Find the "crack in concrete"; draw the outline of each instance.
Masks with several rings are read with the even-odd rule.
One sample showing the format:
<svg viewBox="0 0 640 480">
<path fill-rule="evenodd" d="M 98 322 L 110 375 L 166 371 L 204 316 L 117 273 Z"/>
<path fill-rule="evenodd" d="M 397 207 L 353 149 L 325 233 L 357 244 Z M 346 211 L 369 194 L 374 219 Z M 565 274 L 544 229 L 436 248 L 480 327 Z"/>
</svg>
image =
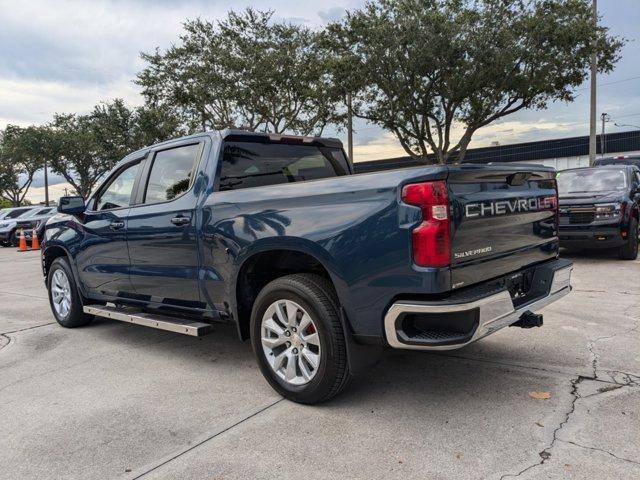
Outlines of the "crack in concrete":
<svg viewBox="0 0 640 480">
<path fill-rule="evenodd" d="M 37 299 L 46 300 L 49 298 L 46 296 L 39 296 L 14 292 L 0 291 L 0 295 L 10 295 L 19 296 Z"/>
<path fill-rule="evenodd" d="M 11 338 L 6 335 L 0 333 L 0 350 L 7 346 L 11 343 Z"/>
<path fill-rule="evenodd" d="M 609 455 L 619 460 L 631 463 L 636 465 L 640 465 L 640 462 L 615 455 L 613 453 L 601 448 L 583 445 L 573 441 L 559 439 L 557 440 L 564 443 L 568 443 L 581 448 L 604 453 Z"/>
<path fill-rule="evenodd" d="M 598 342 L 615 338 L 620 335 L 626 335 L 640 329 L 640 321 L 632 317 L 627 313 L 633 308 L 637 308 L 640 304 L 636 303 L 624 310 L 624 315 L 630 317 L 635 325 L 632 327 L 622 332 L 607 336 L 602 336 L 592 340 L 586 345 L 590 353 L 592 370 L 594 379 L 598 379 L 598 375 L 600 355 L 595 351 L 595 347 Z"/>
<path fill-rule="evenodd" d="M 604 370 L 604 374 L 605 373 L 611 378 L 610 382 L 622 386 L 640 386 L 640 376 L 638 375 L 627 372 L 614 370 Z M 621 382 L 616 378 L 616 374 L 623 376 Z"/>
<path fill-rule="evenodd" d="M 57 323 L 55 322 L 50 322 L 48 323 L 42 324 L 24 328 L 22 329 L 15 330 L 6 332 L 1 332 L 0 335 L 7 335 L 21 332 L 35 329 L 43 327 Z"/>
<path fill-rule="evenodd" d="M 596 378 L 584 376 L 581 375 L 571 381 L 571 388 L 570 393 L 572 400 L 568 411 L 561 422 L 552 432 L 552 439 L 548 446 L 538 453 L 540 460 L 533 464 L 528 466 L 515 474 L 505 474 L 500 477 L 500 480 L 503 480 L 507 478 L 515 478 L 520 476 L 530 470 L 544 464 L 551 456 L 550 450 L 553 448 L 558 440 L 557 436 L 560 431 L 567 423 L 574 412 L 577 400 L 581 398 L 578 392 L 578 388 L 579 384 L 586 380 L 597 380 Z"/>
<path fill-rule="evenodd" d="M 593 372 L 592 376 L 586 376 L 580 375 L 571 380 L 571 390 L 570 388 L 571 402 L 570 407 L 563 419 L 553 431 L 551 441 L 548 446 L 538 453 L 540 460 L 533 464 L 529 465 L 515 474 L 506 474 L 501 476 L 500 480 L 518 477 L 530 470 L 544 464 L 547 460 L 551 458 L 551 451 L 558 441 L 575 445 L 582 448 L 600 451 L 620 460 L 640 465 L 640 462 L 638 462 L 618 456 L 606 450 L 595 447 L 584 446 L 570 440 L 563 440 L 558 438 L 559 433 L 569 421 L 571 417 L 575 412 L 576 404 L 579 399 L 591 397 L 624 387 L 635 387 L 640 386 L 640 377 L 629 373 L 612 370 L 605 370 L 600 373 L 607 373 L 612 381 L 603 380 L 598 376 L 600 355 L 595 350 L 596 343 L 633 332 L 640 327 L 640 321 L 634 320 L 635 326 L 620 333 L 613 335 L 599 337 L 590 341 L 587 346 L 592 358 L 591 361 Z M 592 394 L 583 396 L 579 394 L 578 387 L 584 381 L 594 381 L 609 385 L 611 387 L 602 387 Z M 612 374 L 621 374 L 624 380 L 621 384 Z M 625 313 L 630 310 L 626 308 Z"/>
<path fill-rule="evenodd" d="M 136 480 L 169 463 L 187 453 L 197 448 L 211 440 L 229 431 L 252 418 L 257 416 L 281 402 L 285 399 L 281 398 L 274 402 L 260 409 L 241 419 L 235 423 L 223 429 L 180 451 L 174 454 L 168 458 L 155 465 L 140 472 L 131 477 L 131 480 Z"/>
</svg>

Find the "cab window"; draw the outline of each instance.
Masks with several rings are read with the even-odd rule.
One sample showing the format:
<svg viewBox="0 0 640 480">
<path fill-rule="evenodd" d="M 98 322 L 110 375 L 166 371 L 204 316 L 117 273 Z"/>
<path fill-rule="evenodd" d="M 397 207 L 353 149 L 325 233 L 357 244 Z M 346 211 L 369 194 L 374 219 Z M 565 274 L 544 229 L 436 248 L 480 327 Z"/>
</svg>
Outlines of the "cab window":
<svg viewBox="0 0 640 480">
<path fill-rule="evenodd" d="M 180 196 L 188 190 L 192 183 L 197 160 L 201 144 L 191 144 L 157 152 L 153 160 L 148 179 L 144 201 L 145 204 L 157 203 L 172 200 Z"/>
<path fill-rule="evenodd" d="M 115 175 L 105 188 L 101 192 L 96 200 L 95 206 L 95 210 L 107 210 L 129 206 L 134 185 L 140 166 L 140 162 L 128 166 Z"/>
</svg>

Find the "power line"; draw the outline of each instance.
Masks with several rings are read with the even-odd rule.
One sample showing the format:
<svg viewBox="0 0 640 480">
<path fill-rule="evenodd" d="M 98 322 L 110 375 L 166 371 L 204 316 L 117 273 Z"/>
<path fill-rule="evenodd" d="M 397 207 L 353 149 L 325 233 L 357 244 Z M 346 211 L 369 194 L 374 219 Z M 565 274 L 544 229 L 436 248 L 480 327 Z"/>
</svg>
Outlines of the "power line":
<svg viewBox="0 0 640 480">
<path fill-rule="evenodd" d="M 638 76 L 630 77 L 625 79 L 621 79 L 616 81 L 608 82 L 599 84 L 597 88 L 601 88 L 600 87 L 613 85 L 630 81 L 640 79 L 640 75 Z M 583 91 L 588 90 L 591 88 L 589 87 L 586 87 L 582 88 L 576 89 L 576 91 Z"/>
</svg>

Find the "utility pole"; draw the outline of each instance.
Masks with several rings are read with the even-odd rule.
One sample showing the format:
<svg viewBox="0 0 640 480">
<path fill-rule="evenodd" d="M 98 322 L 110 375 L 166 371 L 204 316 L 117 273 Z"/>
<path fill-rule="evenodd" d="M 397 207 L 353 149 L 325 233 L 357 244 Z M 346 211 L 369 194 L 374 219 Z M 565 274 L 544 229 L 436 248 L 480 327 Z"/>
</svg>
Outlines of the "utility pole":
<svg viewBox="0 0 640 480">
<path fill-rule="evenodd" d="M 45 157 L 44 164 L 44 177 L 45 197 L 45 204 L 48 208 L 50 205 L 49 195 L 48 176 L 47 160 Z"/>
<path fill-rule="evenodd" d="M 603 157 L 606 152 L 606 146 L 605 127 L 605 123 L 610 120 L 610 116 L 606 113 L 603 112 L 601 115 L 602 126 L 601 135 L 601 157 Z"/>
<path fill-rule="evenodd" d="M 352 164 L 354 160 L 353 155 L 353 125 L 352 102 L 352 96 L 350 92 L 347 95 L 347 132 L 348 154 L 349 159 Z"/>
<path fill-rule="evenodd" d="M 597 58 L 595 40 L 592 46 L 593 50 L 591 57 L 590 65 L 591 69 L 590 74 L 590 127 L 589 150 L 589 165 L 591 166 L 595 163 L 597 146 L 596 139 L 596 86 L 597 64 Z M 592 0 L 593 15 L 594 27 L 597 26 L 597 0 Z"/>
</svg>

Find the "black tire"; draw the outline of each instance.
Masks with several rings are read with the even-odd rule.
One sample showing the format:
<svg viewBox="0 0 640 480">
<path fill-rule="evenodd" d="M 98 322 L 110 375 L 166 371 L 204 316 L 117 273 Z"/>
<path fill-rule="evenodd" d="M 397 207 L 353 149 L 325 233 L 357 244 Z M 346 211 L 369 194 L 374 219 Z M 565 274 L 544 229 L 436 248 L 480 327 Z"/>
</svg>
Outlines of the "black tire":
<svg viewBox="0 0 640 480">
<path fill-rule="evenodd" d="M 633 217 L 630 221 L 628 232 L 628 236 L 627 240 L 624 245 L 619 248 L 618 254 L 620 259 L 627 260 L 636 260 L 638 256 L 639 239 L 638 234 L 638 220 Z"/>
<path fill-rule="evenodd" d="M 67 259 L 64 257 L 59 257 L 53 261 L 48 273 L 47 280 L 47 287 L 50 304 L 52 312 L 58 323 L 65 328 L 74 328 L 84 326 L 90 324 L 95 316 L 85 314 L 83 311 L 83 299 L 79 292 L 72 272 Z M 54 276 L 58 270 L 62 271 L 68 280 L 69 284 L 70 302 L 70 307 L 68 311 L 65 315 L 61 315 L 54 306 L 54 300 L 52 290 L 53 280 Z"/>
<path fill-rule="evenodd" d="M 276 279 L 265 286 L 255 300 L 251 317 L 251 342 L 261 371 L 272 387 L 285 398 L 304 404 L 315 404 L 327 401 L 342 391 L 349 383 L 352 378 L 349 369 L 345 339 L 339 312 L 339 302 L 331 283 L 322 277 L 312 274 L 293 274 Z M 262 319 L 268 307 L 279 300 L 291 300 L 301 306 L 314 320 L 322 353 L 315 375 L 305 385 L 292 385 L 279 377 L 269 363 L 261 342 Z"/>
</svg>

